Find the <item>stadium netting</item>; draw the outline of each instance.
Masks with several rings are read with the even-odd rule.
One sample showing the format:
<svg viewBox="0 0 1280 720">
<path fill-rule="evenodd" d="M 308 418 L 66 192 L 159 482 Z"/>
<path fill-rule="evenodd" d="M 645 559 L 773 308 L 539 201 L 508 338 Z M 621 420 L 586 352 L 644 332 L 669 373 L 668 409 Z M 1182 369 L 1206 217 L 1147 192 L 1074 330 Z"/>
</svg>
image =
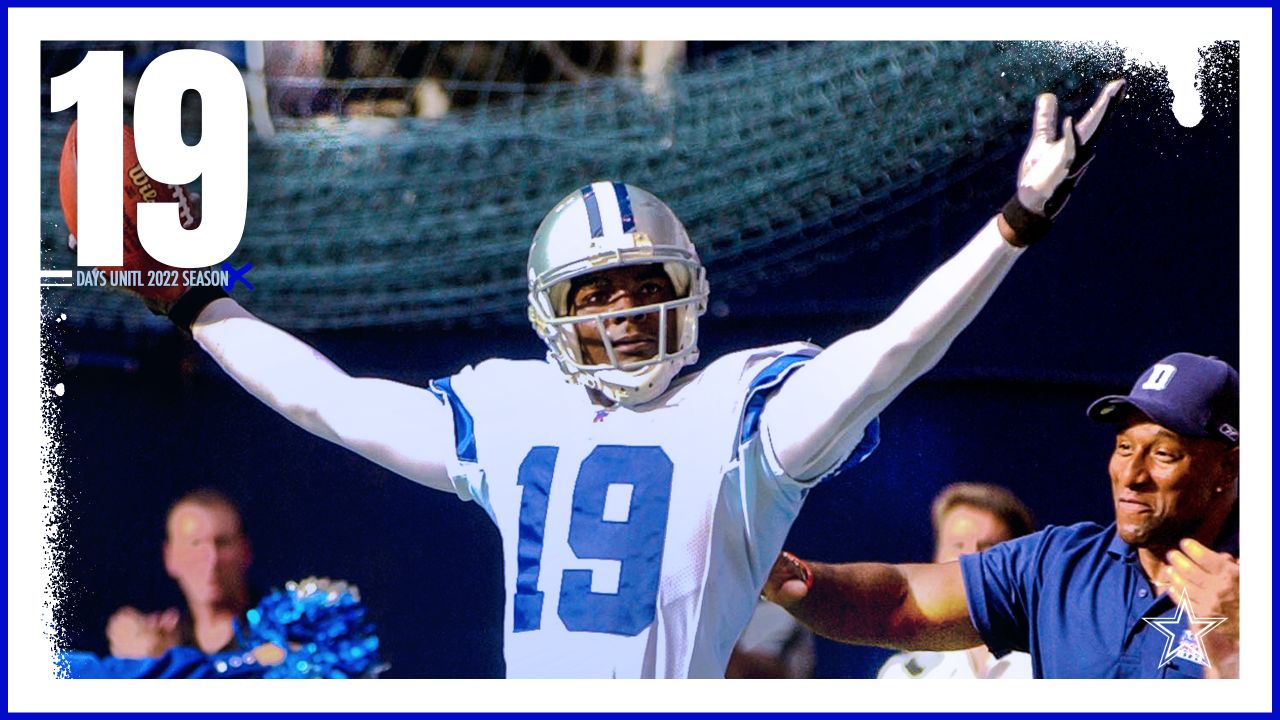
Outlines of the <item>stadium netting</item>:
<svg viewBox="0 0 1280 720">
<path fill-rule="evenodd" d="M 237 299 L 266 320 L 287 328 L 302 330 L 525 322 L 525 263 L 530 240 L 539 221 L 559 198 L 594 179 L 618 179 L 648 189 L 671 204 L 698 245 L 714 287 L 793 275 L 823 260 L 822 249 L 861 232 L 867 253 L 891 236 L 868 232 L 887 217 L 994 161 L 1014 165 L 1027 136 L 1033 95 L 1049 89 L 1062 95 L 1105 78 L 1097 73 L 1105 55 L 1083 68 L 1080 60 L 1047 61 L 1026 44 L 951 42 L 756 43 L 673 73 L 660 93 L 647 90 L 636 75 L 582 77 L 501 89 L 433 119 L 333 117 L 285 124 L 270 138 L 251 134 L 248 212 L 243 240 L 229 263 L 252 263 L 253 291 L 236 290 Z M 71 324 L 136 329 L 164 326 L 124 292 L 45 290 L 47 307 L 67 314 Z M 42 126 L 42 241 L 48 267 L 70 267 L 57 191 L 58 156 L 73 113 L 45 114 Z"/>
</svg>

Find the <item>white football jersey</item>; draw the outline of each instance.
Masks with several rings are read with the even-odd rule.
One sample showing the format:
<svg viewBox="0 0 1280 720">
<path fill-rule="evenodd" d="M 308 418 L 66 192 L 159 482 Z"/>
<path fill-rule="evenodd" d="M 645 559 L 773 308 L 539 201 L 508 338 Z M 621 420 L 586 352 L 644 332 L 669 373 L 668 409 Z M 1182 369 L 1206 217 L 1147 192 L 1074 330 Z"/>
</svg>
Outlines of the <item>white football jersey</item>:
<svg viewBox="0 0 1280 720">
<path fill-rule="evenodd" d="M 701 372 L 678 378 L 662 396 L 637 407 L 606 410 L 592 403 L 582 387 L 568 384 L 558 367 L 546 361 L 489 360 L 431 385 L 431 390 L 453 413 L 457 456 L 449 470 L 459 497 L 479 503 L 497 525 L 503 542 L 506 597 L 504 615 L 506 664 L 508 677 L 722 677 L 732 647 L 750 618 L 761 587 L 812 482 L 800 484 L 770 467 L 756 431 L 766 395 L 817 353 L 815 345 L 794 343 L 739 352 L 718 359 Z M 842 467 L 855 464 L 871 453 L 879 438 L 874 421 Z"/>
</svg>

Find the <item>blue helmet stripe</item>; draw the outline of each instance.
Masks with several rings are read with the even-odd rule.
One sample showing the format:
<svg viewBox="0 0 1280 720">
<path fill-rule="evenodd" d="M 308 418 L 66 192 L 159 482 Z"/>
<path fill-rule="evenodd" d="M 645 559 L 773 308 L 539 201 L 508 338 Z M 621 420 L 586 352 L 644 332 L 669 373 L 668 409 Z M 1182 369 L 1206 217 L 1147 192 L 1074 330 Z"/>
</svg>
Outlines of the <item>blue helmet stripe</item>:
<svg viewBox="0 0 1280 720">
<path fill-rule="evenodd" d="M 603 227 L 598 200 L 591 185 L 587 185 L 580 189 L 586 205 L 592 238 L 599 238 L 604 236 Z"/>
<path fill-rule="evenodd" d="M 634 218 L 628 193 L 624 184 L 617 182 L 612 183 L 617 199 L 622 226 L 622 231 L 624 234 L 633 232 L 635 227 Z"/>
</svg>

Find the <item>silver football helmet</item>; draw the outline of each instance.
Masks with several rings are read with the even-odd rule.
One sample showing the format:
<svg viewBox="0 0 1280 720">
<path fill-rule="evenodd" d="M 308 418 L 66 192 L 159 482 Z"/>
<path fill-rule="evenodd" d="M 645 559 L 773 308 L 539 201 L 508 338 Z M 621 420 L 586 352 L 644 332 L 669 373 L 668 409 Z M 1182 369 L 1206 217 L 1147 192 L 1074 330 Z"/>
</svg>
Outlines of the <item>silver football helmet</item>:
<svg viewBox="0 0 1280 720">
<path fill-rule="evenodd" d="M 709 289 L 704 269 L 682 223 L 667 205 L 645 190 L 618 182 L 593 182 L 561 200 L 543 220 L 535 234 L 528 261 L 529 319 L 569 381 L 593 388 L 625 407 L 643 403 L 663 393 L 681 368 L 697 360 L 698 317 L 705 312 Z M 671 281 L 677 299 L 661 303 L 596 314 L 568 315 L 570 281 L 576 277 L 616 267 L 660 263 Z M 613 318 L 659 312 L 658 352 L 651 359 L 635 362 L 620 362 L 605 329 L 605 321 Z M 596 322 L 609 362 L 601 364 L 584 364 L 575 324 Z M 668 323 L 671 310 L 675 310 L 677 348 L 668 347 Z"/>
</svg>

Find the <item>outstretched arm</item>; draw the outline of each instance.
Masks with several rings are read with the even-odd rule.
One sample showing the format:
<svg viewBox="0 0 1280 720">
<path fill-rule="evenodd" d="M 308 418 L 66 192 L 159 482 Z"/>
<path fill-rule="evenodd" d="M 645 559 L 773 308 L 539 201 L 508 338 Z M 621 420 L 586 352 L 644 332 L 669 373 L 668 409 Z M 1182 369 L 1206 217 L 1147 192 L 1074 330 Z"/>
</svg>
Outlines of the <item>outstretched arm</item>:
<svg viewBox="0 0 1280 720">
<path fill-rule="evenodd" d="M 449 411 L 432 394 L 423 389 L 383 379 L 352 377 L 302 341 L 252 315 L 230 298 L 220 298 L 203 307 L 190 327 L 193 337 L 227 373 L 254 396 L 306 430 L 349 449 L 386 468 L 425 485 L 442 490 L 453 490 L 444 463 L 444 453 L 451 451 L 454 432 Z"/>
<path fill-rule="evenodd" d="M 1008 243 L 999 231 L 996 218 L 991 220 L 961 251 L 927 278 L 886 320 L 874 327 L 839 339 L 798 371 L 767 403 L 762 419 L 764 438 L 781 467 L 788 475 L 800 480 L 814 479 L 837 465 L 862 436 L 864 429 L 906 386 L 935 365 L 962 329 L 976 316 L 1022 252 Z"/>
<path fill-rule="evenodd" d="M 152 312 L 169 317 L 180 329 L 189 332 L 229 375 L 259 399 L 306 430 L 349 449 L 393 471 L 428 486 L 444 490 L 452 489 L 445 463 L 453 449 L 452 413 L 426 390 L 385 380 L 353 378 L 303 342 L 251 315 L 232 300 L 219 286 L 138 286 L 130 289 Z M 154 260 L 143 248 L 133 223 L 125 222 L 123 264 L 129 270 L 173 269 Z M 181 187 L 155 183 L 162 201 L 174 200 L 181 207 L 184 227 L 198 223 L 201 205 L 198 196 Z M 60 175 L 62 187 L 75 187 L 75 125 L 69 132 Z M 124 195 L 125 219 L 137 214 L 138 195 Z M 133 153 L 133 132 L 126 125 L 123 136 L 126 153 Z M 74 211 L 66 210 L 69 229 L 76 227 Z M 76 207 L 73 199 L 64 198 L 64 209 Z M 69 234 L 69 248 L 76 250 L 76 239 Z M 126 173 L 127 186 L 137 180 Z"/>
<path fill-rule="evenodd" d="M 1097 133 L 1123 92 L 1124 80 L 1109 83 L 1092 107 L 1076 125 L 1069 116 L 1062 124 L 1062 137 L 1057 137 L 1057 99 L 1051 94 L 1038 97 L 1031 140 L 1020 164 L 1016 195 L 953 257 L 936 270 L 881 324 L 838 340 L 803 367 L 768 401 L 761 420 L 766 446 L 784 473 L 799 480 L 813 480 L 835 467 L 862 437 L 865 428 L 905 387 L 936 364 L 954 340 L 984 306 L 1024 248 L 1042 237 L 1092 158 Z"/>
<path fill-rule="evenodd" d="M 982 641 L 970 619 L 959 563 L 890 565 L 873 563 L 840 564 L 804 563 L 785 552 L 775 563 L 762 593 L 767 599 L 781 606 L 816 633 L 838 641 L 908 650 L 957 650 L 981 645 Z"/>
</svg>

